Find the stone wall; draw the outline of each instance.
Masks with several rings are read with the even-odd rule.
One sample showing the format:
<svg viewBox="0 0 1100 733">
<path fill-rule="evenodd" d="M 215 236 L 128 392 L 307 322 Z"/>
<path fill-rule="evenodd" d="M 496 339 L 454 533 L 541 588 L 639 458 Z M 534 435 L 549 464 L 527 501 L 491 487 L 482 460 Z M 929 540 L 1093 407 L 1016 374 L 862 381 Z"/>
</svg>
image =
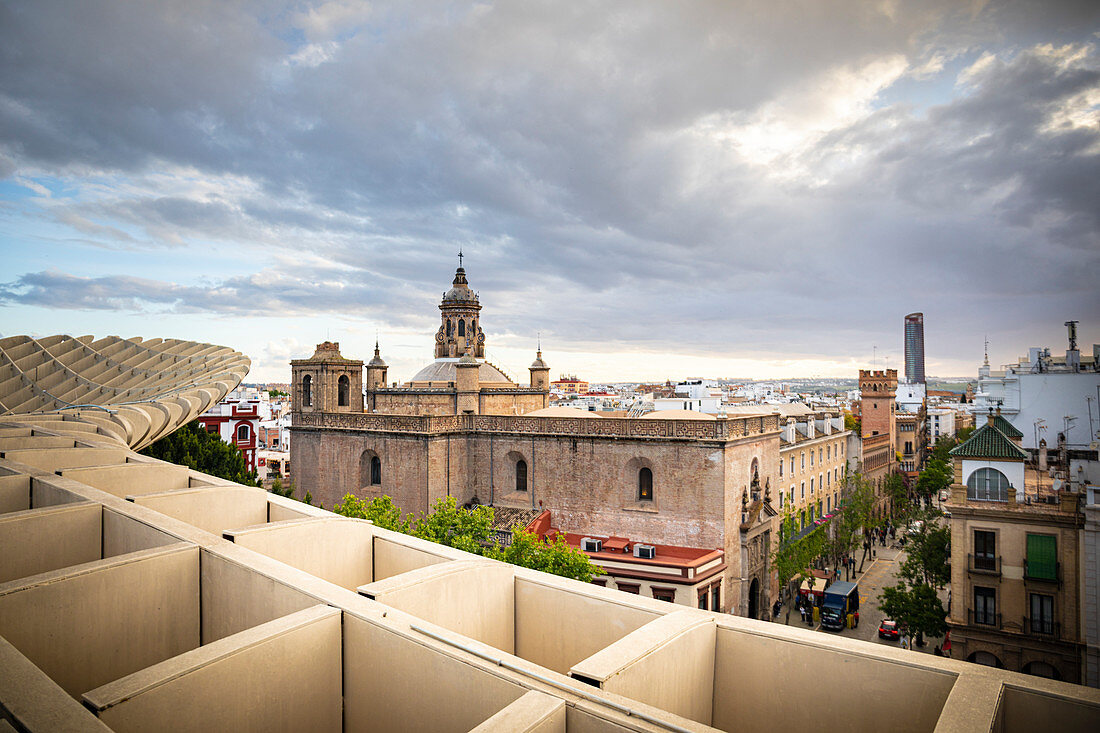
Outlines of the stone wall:
<svg viewBox="0 0 1100 733">
<path fill-rule="evenodd" d="M 740 606 L 740 551 L 741 495 L 750 487 L 755 459 L 762 485 L 776 484 L 779 447 L 777 418 L 772 416 L 722 420 L 659 420 L 552 418 L 481 415 L 427 416 L 364 414 L 295 414 L 291 464 L 299 495 L 308 489 L 315 500 L 330 508 L 348 492 L 364 498 L 388 495 L 406 512 L 426 511 L 441 497 L 454 496 L 461 505 L 472 500 L 506 507 L 551 509 L 556 525 L 574 532 L 599 535 L 623 535 L 653 543 L 725 550 L 730 569 L 723 593 L 723 607 Z M 653 501 L 638 500 L 638 479 L 641 468 L 649 468 L 653 477 Z M 366 466 L 375 454 L 381 459 L 382 484 L 370 485 Z M 516 490 L 516 464 L 521 460 L 527 464 L 527 490 Z"/>
</svg>

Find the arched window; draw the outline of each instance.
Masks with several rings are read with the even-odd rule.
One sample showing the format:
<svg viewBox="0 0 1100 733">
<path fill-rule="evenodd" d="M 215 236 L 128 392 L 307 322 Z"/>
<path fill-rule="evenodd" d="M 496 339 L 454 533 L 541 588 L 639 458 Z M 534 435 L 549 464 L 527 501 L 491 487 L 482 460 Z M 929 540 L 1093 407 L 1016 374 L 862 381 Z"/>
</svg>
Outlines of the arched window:
<svg viewBox="0 0 1100 733">
<path fill-rule="evenodd" d="M 527 491 L 527 487 L 528 467 L 526 462 L 521 459 L 516 462 L 515 469 L 516 483 L 515 485 L 516 491 Z"/>
<path fill-rule="evenodd" d="M 381 464 L 378 456 L 373 456 L 370 461 L 370 485 L 381 485 Z"/>
<path fill-rule="evenodd" d="M 307 374 L 302 378 L 302 400 L 304 406 L 312 406 L 311 387 L 311 375 Z"/>
<path fill-rule="evenodd" d="M 348 375 L 341 375 L 338 381 L 338 406 L 345 407 L 350 405 L 350 381 Z"/>
<path fill-rule="evenodd" d="M 638 479 L 638 501 L 653 501 L 653 478 L 651 468 L 644 467 L 639 470 Z"/>
<path fill-rule="evenodd" d="M 447 336 L 450 337 L 453 332 L 453 323 L 451 320 L 447 320 L 446 325 Z"/>
<path fill-rule="evenodd" d="M 465 336 L 465 320 L 458 320 L 458 336 Z"/>
<path fill-rule="evenodd" d="M 987 467 L 978 469 L 967 478 L 967 499 L 999 501 L 1008 501 L 1008 492 L 1011 488 L 1009 481 L 1005 475 L 996 469 Z"/>
<path fill-rule="evenodd" d="M 237 427 L 237 440 L 242 441 L 247 441 L 250 435 L 249 426 L 245 424 L 243 424 Z"/>
</svg>

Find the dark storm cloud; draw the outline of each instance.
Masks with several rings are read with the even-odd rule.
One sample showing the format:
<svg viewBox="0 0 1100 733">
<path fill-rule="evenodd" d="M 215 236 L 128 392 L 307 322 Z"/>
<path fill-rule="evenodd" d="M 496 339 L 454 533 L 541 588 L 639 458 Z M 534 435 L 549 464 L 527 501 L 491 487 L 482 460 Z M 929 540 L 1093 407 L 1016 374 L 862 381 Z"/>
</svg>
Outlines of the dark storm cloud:
<svg viewBox="0 0 1100 733">
<path fill-rule="evenodd" d="M 852 328 L 882 341 L 911 309 L 969 335 L 996 322 L 1063 320 L 1054 298 L 1032 300 L 1025 294 L 1058 292 L 1100 313 L 1089 275 L 1098 270 L 1100 135 L 1095 124 L 1072 125 L 1061 114 L 1100 92 L 1094 36 L 1100 22 L 1096 3 L 976 3 L 942 3 L 567 3 L 478 5 L 378 3 L 372 5 L 241 3 L 10 3 L 0 7 L 0 156 L 13 170 L 120 181 L 119 193 L 51 202 L 49 215 L 108 246 L 238 242 L 282 253 L 309 252 L 334 266 L 322 273 L 296 273 L 289 266 L 205 286 L 43 272 L 25 274 L 0 289 L 4 301 L 94 309 L 319 313 L 331 308 L 419 324 L 450 279 L 453 253 L 462 246 L 494 327 L 507 336 L 538 328 L 580 347 L 617 343 L 732 353 L 863 354 Z M 849 119 L 833 120 L 761 163 L 745 151 L 752 133 L 815 120 L 814 91 L 830 83 L 841 97 L 870 68 L 885 80 L 939 57 L 954 63 L 934 104 L 874 104 L 875 86 Z M 265 292 L 262 277 L 278 278 L 279 293 Z M 952 90 L 954 76 L 989 52 Z M 180 185 L 167 170 L 204 186 Z M 336 297 L 317 281 L 341 284 Z"/>
</svg>

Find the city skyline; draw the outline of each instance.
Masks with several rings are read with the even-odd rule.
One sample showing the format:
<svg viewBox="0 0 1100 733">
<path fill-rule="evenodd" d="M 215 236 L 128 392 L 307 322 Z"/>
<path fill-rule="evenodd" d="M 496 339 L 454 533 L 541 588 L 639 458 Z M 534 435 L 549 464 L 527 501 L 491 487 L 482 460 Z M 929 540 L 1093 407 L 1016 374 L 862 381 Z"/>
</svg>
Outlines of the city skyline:
<svg viewBox="0 0 1100 733">
<path fill-rule="evenodd" d="M 1082 352 L 1099 342 L 1100 213 L 1100 12 L 1092 3 L 850 4 L 834 8 L 706 4 L 683 8 L 604 4 L 512 7 L 311 3 L 281 8 L 43 4 L 0 8 L 0 257 L 0 334 L 170 336 L 227 345 L 253 358 L 249 381 L 287 381 L 290 359 L 307 357 L 320 340 L 338 340 L 346 357 L 369 358 L 377 337 L 393 379 L 404 380 L 431 359 L 438 301 L 463 250 L 471 286 L 481 294 L 488 358 L 521 379 L 540 339 L 552 374 L 577 373 L 592 381 L 661 380 L 686 376 L 854 377 L 860 368 L 903 368 L 903 316 L 924 312 L 927 374 L 974 377 L 989 337 L 991 364 L 1011 363 L 1033 345 L 1065 350 L 1064 320 L 1079 320 Z"/>
</svg>

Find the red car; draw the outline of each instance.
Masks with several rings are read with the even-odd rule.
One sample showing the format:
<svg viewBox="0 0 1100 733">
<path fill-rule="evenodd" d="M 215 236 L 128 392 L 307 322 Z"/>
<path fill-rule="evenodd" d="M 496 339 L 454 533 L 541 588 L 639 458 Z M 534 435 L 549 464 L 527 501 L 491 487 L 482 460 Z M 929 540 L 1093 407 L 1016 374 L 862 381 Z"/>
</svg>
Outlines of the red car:
<svg viewBox="0 0 1100 733">
<path fill-rule="evenodd" d="M 881 622 L 878 632 L 878 636 L 881 638 L 897 640 L 899 637 L 899 630 L 897 622 L 892 620 L 886 619 Z"/>
</svg>

